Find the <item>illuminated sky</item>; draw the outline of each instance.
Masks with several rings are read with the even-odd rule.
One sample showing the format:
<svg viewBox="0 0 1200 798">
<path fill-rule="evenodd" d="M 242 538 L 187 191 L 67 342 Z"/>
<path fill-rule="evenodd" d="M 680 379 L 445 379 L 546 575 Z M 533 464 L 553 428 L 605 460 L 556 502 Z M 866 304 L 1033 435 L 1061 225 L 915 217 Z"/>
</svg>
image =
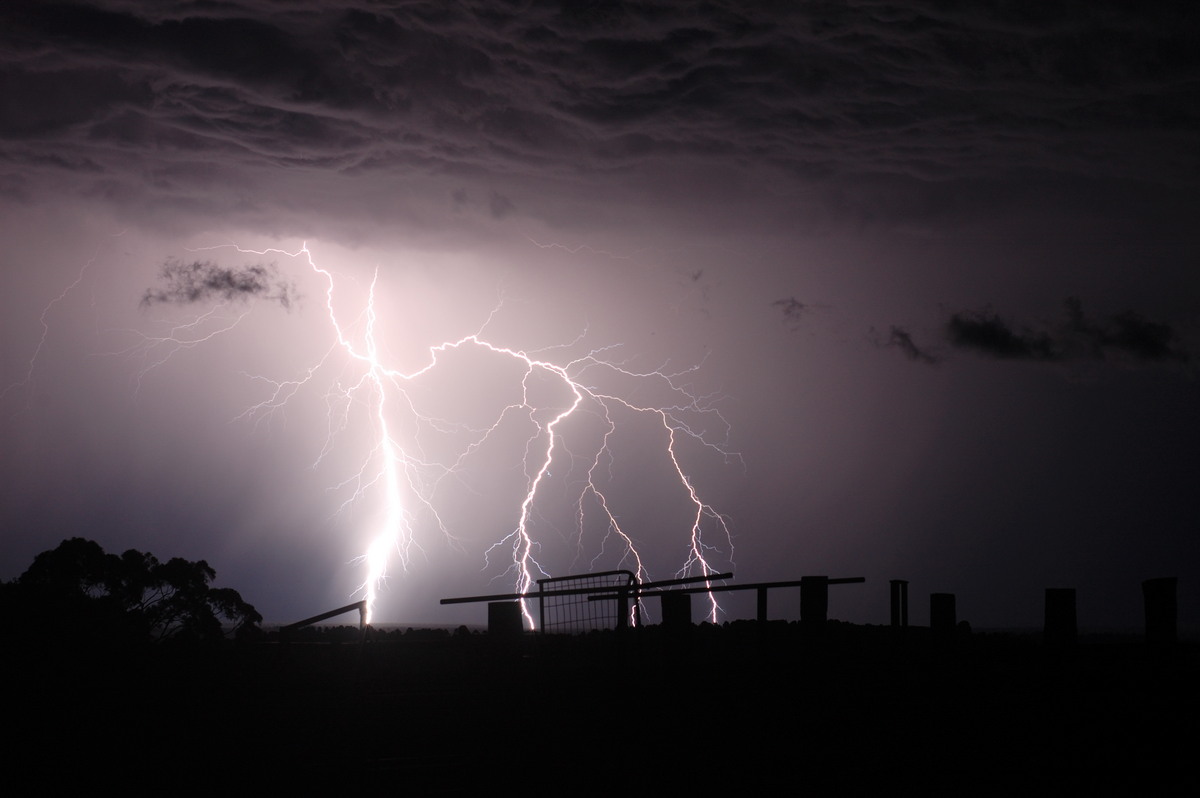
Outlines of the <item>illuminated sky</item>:
<svg viewBox="0 0 1200 798">
<path fill-rule="evenodd" d="M 953 11 L 936 2 L 772 4 L 773 11 L 687 2 L 589 4 L 238 2 L 152 4 L 119 0 L 72 4 L 8 1 L 0 12 L 0 411 L 0 578 L 15 578 L 38 552 L 76 534 L 104 545 L 205 559 L 270 620 L 290 621 L 352 600 L 371 502 L 342 508 L 370 431 L 353 419 L 328 451 L 332 387 L 348 385 L 354 369 L 331 360 L 287 408 L 247 415 L 272 383 L 301 378 L 333 345 L 321 282 L 303 260 L 204 247 L 308 250 L 338 277 L 337 312 L 359 314 L 375 279 L 379 339 L 395 369 L 418 369 L 430 346 L 483 330 L 494 344 L 570 359 L 597 348 L 632 371 L 688 372 L 687 389 L 721 412 L 683 463 L 705 500 L 729 519 L 734 546 L 715 553 L 740 581 L 864 575 L 868 583 L 834 589 L 831 614 L 860 622 L 885 622 L 888 578 L 910 579 L 914 622 L 926 622 L 928 592 L 956 592 L 960 616 L 979 626 L 1039 626 L 1044 587 L 1077 587 L 1081 627 L 1139 626 L 1143 578 L 1180 576 L 1180 623 L 1200 627 L 1200 393 L 1196 365 L 1200 352 L 1200 167 L 1194 133 L 1200 126 L 1200 15 L 1189 4 L 993 3 L 987 10 Z M 394 571 L 377 610 L 381 622 L 482 622 L 483 608 L 440 608 L 437 598 L 509 588 L 482 553 L 510 528 L 522 481 L 520 438 L 500 436 L 438 495 L 457 548 L 425 524 L 408 574 Z M 668 578 L 682 565 L 681 500 L 654 433 L 633 419 L 613 443 L 612 486 L 654 576 Z M 512 364 L 475 353 L 413 390 L 428 413 L 453 423 L 477 425 L 515 390 Z M 142 302 L 164 288 L 163 266 L 201 262 L 230 270 L 274 265 L 267 290 Z M 542 508 L 548 568 L 574 568 L 571 503 L 561 494 Z M 614 386 L 636 402 L 670 403 L 661 388 L 631 379 Z M 201 345 L 174 348 L 155 335 L 213 332 L 240 323 Z M 798 597 L 780 598 L 779 616 L 794 617 Z M 730 618 L 752 615 L 752 605 L 729 603 Z"/>
</svg>

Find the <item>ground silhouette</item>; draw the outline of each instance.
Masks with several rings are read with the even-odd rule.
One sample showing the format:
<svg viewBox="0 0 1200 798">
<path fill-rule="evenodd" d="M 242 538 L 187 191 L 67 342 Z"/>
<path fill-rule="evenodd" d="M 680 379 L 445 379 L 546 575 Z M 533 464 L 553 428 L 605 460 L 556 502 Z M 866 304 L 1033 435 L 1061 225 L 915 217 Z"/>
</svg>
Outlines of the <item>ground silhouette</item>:
<svg viewBox="0 0 1200 798">
<path fill-rule="evenodd" d="M 202 649 L 154 646 L 135 668 L 106 669 L 101 657 L 78 662 L 71 679 L 59 671 L 23 674 L 8 723 L 21 730 L 13 762 L 47 775 L 41 783 L 50 787 L 79 777 L 138 788 L 179 779 L 209 789 L 238 789 L 254 784 L 302 791 L 388 787 L 432 794 L 496 793 L 513 785 L 594 795 L 627 788 L 688 790 L 739 789 L 767 795 L 802 790 L 856 794 L 909 788 L 937 794 L 1016 789 L 1035 793 L 1071 789 L 1140 793 L 1197 787 L 1191 763 L 1200 653 L 1187 642 L 1165 652 L 1134 639 L 1083 641 L 1070 649 L 1044 645 L 1035 637 L 979 634 L 933 635 L 928 629 L 855 626 L 831 621 L 818 631 L 787 622 L 706 624 L 671 630 L 655 627 L 580 635 L 506 638 L 471 631 L 318 629 L 288 641 L 278 636 Z M 64 759 L 86 764 L 85 770 L 61 768 Z"/>
<path fill-rule="evenodd" d="M 930 794 L 1092 791 L 1133 794 L 1200 790 L 1192 762 L 1200 704 L 1200 649 L 1193 641 L 1148 646 L 1144 638 L 1080 638 L 1070 645 L 1032 635 L 981 634 L 960 623 L 947 633 L 925 627 L 743 621 L 644 627 L 574 635 L 490 634 L 468 630 L 386 630 L 345 626 L 256 633 L 258 614 L 233 591 L 211 588 L 212 570 L 205 562 L 160 561 L 139 551 L 110 556 L 92 541 L 75 538 L 44 554 L 17 580 L 0 586 L 4 636 L 2 692 L 10 780 L 53 792 L 103 785 L 125 791 L 244 791 L 255 786 L 300 793 L 400 788 L 428 795 L 497 793 L 514 788 L 579 793 L 737 790 L 747 794 L 923 792 Z"/>
</svg>

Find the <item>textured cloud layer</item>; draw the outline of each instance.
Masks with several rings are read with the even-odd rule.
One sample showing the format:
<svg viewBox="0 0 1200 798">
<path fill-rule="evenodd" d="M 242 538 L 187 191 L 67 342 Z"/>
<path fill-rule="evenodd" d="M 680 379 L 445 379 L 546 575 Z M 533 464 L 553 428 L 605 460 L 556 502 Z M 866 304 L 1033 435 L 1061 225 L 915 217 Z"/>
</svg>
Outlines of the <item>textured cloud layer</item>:
<svg viewBox="0 0 1200 798">
<path fill-rule="evenodd" d="M 336 210 L 347 206 L 339 191 L 300 199 L 286 187 L 337 177 L 362 194 L 362 207 L 382 202 L 413 217 L 433 186 L 441 213 L 460 211 L 473 200 L 481 217 L 501 218 L 515 210 L 554 215 L 549 198 L 586 184 L 593 196 L 635 190 L 642 195 L 692 179 L 714 192 L 792 194 L 807 187 L 838 188 L 846 205 L 899 205 L 920 187 L 925 202 L 963 203 L 955 184 L 988 185 L 1020 173 L 1042 181 L 1065 177 L 1114 178 L 1164 187 L 1197 185 L 1192 133 L 1200 123 L 1199 15 L 1184 3 L 1137 10 L 1123 3 L 992 4 L 988 9 L 950 10 L 937 3 L 778 4 L 747 10 L 721 3 L 536 4 L 518 9 L 492 3 L 146 3 L 100 0 L 90 3 L 13 2 L 0 13 L 1 189 L 18 196 L 44 181 L 143 207 L 158 201 L 196 213 Z M 872 186 L 870 204 L 854 188 Z M 705 178 L 688 177 L 702 163 Z"/>
</svg>

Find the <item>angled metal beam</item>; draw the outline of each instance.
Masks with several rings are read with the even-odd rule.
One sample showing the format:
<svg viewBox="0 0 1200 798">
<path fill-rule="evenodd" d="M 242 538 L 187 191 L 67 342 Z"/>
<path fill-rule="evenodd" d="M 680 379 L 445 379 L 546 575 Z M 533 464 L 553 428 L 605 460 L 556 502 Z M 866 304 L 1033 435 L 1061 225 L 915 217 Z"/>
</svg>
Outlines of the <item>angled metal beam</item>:
<svg viewBox="0 0 1200 798">
<path fill-rule="evenodd" d="M 281 627 L 281 632 L 296 630 L 345 613 L 355 610 L 359 610 L 359 626 L 360 630 L 364 629 L 366 613 L 366 601 L 363 600 L 346 606 L 320 614 L 316 616 Z"/>
</svg>

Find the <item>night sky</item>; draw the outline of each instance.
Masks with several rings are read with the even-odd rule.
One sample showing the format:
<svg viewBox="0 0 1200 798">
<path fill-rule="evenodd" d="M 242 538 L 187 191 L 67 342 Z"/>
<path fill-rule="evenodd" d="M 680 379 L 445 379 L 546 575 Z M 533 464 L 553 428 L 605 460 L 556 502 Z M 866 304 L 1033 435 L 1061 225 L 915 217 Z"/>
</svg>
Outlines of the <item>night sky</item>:
<svg viewBox="0 0 1200 798">
<path fill-rule="evenodd" d="M 371 336 L 380 362 L 409 376 L 431 363 L 431 347 L 471 335 L 564 367 L 591 391 L 626 401 L 590 402 L 564 427 L 530 519 L 538 560 L 551 575 L 630 564 L 581 484 L 590 468 L 652 578 L 671 578 L 686 565 L 693 505 L 665 450 L 673 426 L 679 464 L 703 503 L 704 557 L 742 583 L 823 574 L 868 579 L 831 590 L 830 615 L 857 622 L 887 622 L 887 579 L 909 579 L 914 623 L 928 622 L 928 592 L 957 593 L 959 616 L 977 627 L 1040 627 L 1045 587 L 1076 587 L 1081 629 L 1141 628 L 1141 580 L 1179 576 L 1180 625 L 1200 628 L 1200 146 L 1200 13 L 1194 3 L 1018 2 L 701 3 L 299 2 L 5 2 L 0 17 L 0 580 L 19 576 L 36 553 L 78 534 L 117 552 L 131 548 L 207 561 L 272 623 L 294 620 L 356 600 L 371 530 L 388 521 L 379 479 L 381 423 L 399 446 L 413 545 L 406 570 L 394 556 L 374 617 L 380 622 L 483 623 L 483 607 L 439 607 L 438 598 L 512 590 L 512 545 L 487 549 L 513 531 L 551 421 L 571 393 L 543 369 L 524 381 L 519 359 L 472 345 L 446 351 L 431 371 L 372 393 L 362 364 L 340 347 L 326 301 L 362 352 Z M 752 596 L 724 600 L 727 619 L 753 616 Z M 772 614 L 796 618 L 799 596 L 779 596 Z"/>
</svg>

